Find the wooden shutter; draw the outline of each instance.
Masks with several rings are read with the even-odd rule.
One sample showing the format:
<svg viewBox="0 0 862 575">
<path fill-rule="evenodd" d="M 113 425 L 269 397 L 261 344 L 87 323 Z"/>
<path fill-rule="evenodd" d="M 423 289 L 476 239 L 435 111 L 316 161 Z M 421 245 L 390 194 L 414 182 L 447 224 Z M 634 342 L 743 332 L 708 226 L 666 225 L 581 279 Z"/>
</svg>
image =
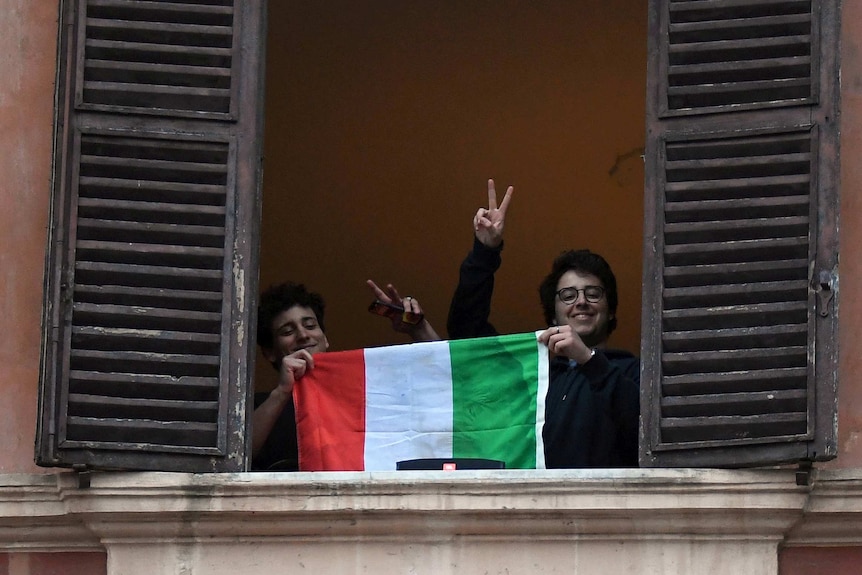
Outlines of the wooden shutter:
<svg viewBox="0 0 862 575">
<path fill-rule="evenodd" d="M 196 471 L 239 470 L 246 468 L 246 408 L 254 355 L 253 320 L 256 298 L 261 130 L 262 27 L 264 6 L 262 0 L 65 0 L 61 10 L 53 211 L 47 262 L 40 419 L 37 437 L 37 461 L 39 465 Z"/>
<path fill-rule="evenodd" d="M 641 464 L 647 466 L 747 466 L 833 458 L 836 452 L 838 126 L 837 0 L 650 0 L 643 339 Z"/>
</svg>

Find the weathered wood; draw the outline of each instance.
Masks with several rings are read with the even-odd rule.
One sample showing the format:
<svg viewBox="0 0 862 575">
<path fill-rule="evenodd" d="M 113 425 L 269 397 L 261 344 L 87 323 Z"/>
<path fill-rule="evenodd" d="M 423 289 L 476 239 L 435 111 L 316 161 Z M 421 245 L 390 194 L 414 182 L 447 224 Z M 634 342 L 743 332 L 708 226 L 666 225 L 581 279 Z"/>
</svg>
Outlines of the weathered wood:
<svg viewBox="0 0 862 575">
<path fill-rule="evenodd" d="M 78 370 L 72 369 L 69 373 L 70 393 L 80 393 L 93 395 L 154 398 L 203 401 L 208 400 L 218 400 L 220 384 L 218 377 L 181 376 Z"/>
<path fill-rule="evenodd" d="M 662 413 L 668 418 L 681 417 L 749 415 L 768 414 L 772 412 L 792 412 L 803 413 L 806 409 L 807 396 L 804 389 L 790 389 L 786 390 L 774 390 L 755 392 L 716 393 L 712 394 L 677 396 L 671 396 L 663 398 L 661 404 Z"/>
<path fill-rule="evenodd" d="M 61 69 L 57 100 L 63 102 L 57 134 L 55 189 L 49 269 L 54 270 L 45 288 L 51 310 L 46 336 L 37 463 L 52 466 L 75 465 L 191 471 L 242 470 L 247 464 L 246 412 L 254 353 L 252 330 L 256 298 L 262 96 L 263 1 L 197 0 L 193 3 L 116 0 L 64 0 L 62 16 Z"/>
<path fill-rule="evenodd" d="M 661 115 L 683 115 L 717 112 L 729 112 L 766 107 L 807 105 L 815 102 L 817 97 L 817 65 L 819 57 L 818 27 L 811 1 L 774 2 L 761 0 L 750 2 L 699 1 L 691 2 L 669 2 L 662 4 L 661 37 L 668 40 L 658 45 L 663 83 L 659 83 L 658 103 Z"/>
<path fill-rule="evenodd" d="M 732 416 L 686 417 L 682 418 L 662 417 L 662 434 L 667 440 L 667 444 L 675 443 L 686 444 L 688 448 L 694 448 L 696 443 L 715 442 L 720 446 L 726 447 L 738 442 L 743 444 L 761 441 L 769 442 L 798 440 L 806 437 L 808 415 L 806 411 L 792 412 L 787 412 L 748 416 Z"/>
<path fill-rule="evenodd" d="M 832 458 L 835 453 L 834 399 L 835 375 L 833 292 L 818 298 L 821 274 L 834 286 L 837 158 L 836 2 L 816 0 L 728 0 L 690 1 L 654 0 L 650 4 L 647 141 L 642 396 L 642 464 L 730 466 Z"/>
</svg>

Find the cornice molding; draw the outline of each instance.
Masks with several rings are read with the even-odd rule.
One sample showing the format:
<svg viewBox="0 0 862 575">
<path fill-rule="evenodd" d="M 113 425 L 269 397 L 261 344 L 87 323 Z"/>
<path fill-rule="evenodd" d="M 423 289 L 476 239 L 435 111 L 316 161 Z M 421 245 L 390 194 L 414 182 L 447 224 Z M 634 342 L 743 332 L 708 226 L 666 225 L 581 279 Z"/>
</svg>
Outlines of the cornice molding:
<svg viewBox="0 0 862 575">
<path fill-rule="evenodd" d="M 0 546 L 69 549 L 101 547 L 107 539 L 161 540 L 171 538 L 389 537 L 406 535 L 425 538 L 461 536 L 517 538 L 528 532 L 531 537 L 623 540 L 668 539 L 748 539 L 782 541 L 790 528 L 801 522 L 805 508 L 811 508 L 810 495 L 819 489 L 796 486 L 794 472 L 785 470 L 676 470 L 463 471 L 453 472 L 191 474 L 111 472 L 91 474 L 89 487 L 79 487 L 76 474 L 0 476 Z M 823 492 L 847 494 L 835 484 Z M 856 508 L 862 510 L 862 499 L 857 495 Z"/>
<path fill-rule="evenodd" d="M 616 540 L 766 540 L 787 545 L 862 545 L 862 470 L 814 471 L 811 486 L 796 486 L 794 470 L 633 469 L 627 470 L 489 471 L 352 473 L 270 473 L 202 474 L 119 472 L 91 474 L 89 487 L 80 487 L 77 474 L 66 472 L 43 475 L 0 475 L 0 546 L 5 549 L 61 550 L 104 549 L 110 540 L 158 541 L 184 539 L 334 538 L 403 537 L 432 539 L 462 536 L 516 539 L 523 537 Z"/>
</svg>

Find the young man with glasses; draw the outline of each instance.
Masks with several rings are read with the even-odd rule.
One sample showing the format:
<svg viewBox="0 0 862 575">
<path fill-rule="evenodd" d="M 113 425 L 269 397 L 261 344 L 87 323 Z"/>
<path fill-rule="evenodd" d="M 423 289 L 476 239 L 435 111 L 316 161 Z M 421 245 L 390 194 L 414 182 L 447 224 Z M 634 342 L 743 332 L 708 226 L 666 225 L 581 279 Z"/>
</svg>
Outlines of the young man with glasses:
<svg viewBox="0 0 862 575">
<path fill-rule="evenodd" d="M 539 335 L 539 340 L 547 344 L 552 355 L 549 389 L 546 398 L 544 439 L 547 468 L 636 467 L 638 463 L 639 387 L 640 361 L 630 352 L 605 347 L 609 336 L 616 326 L 617 291 L 615 276 L 604 258 L 588 250 L 569 250 L 555 259 L 551 271 L 540 284 L 539 294 L 548 328 Z M 459 280 L 450 308 L 447 326 L 449 338 L 479 337 L 497 334 L 489 319 L 495 272 L 501 264 L 502 237 L 506 212 L 514 190 L 510 186 L 498 208 L 493 180 L 488 180 L 488 208 L 480 208 L 472 221 L 475 235 L 473 248 L 461 265 Z"/>
</svg>

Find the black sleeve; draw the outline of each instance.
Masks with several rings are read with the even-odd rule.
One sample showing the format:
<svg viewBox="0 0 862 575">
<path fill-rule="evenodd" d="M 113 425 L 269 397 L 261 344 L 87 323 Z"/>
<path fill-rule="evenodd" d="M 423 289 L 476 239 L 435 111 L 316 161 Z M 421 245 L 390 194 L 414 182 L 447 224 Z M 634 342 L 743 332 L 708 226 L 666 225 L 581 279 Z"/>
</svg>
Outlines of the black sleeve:
<svg viewBox="0 0 862 575">
<path fill-rule="evenodd" d="M 498 248 L 489 248 L 474 238 L 473 248 L 462 263 L 460 268 L 459 281 L 451 302 L 447 323 L 447 330 L 449 339 L 457 339 L 497 335 L 497 331 L 489 321 L 491 301 L 494 287 L 494 274 L 500 266 L 502 245 Z"/>
<path fill-rule="evenodd" d="M 587 377 L 594 392 L 600 394 L 607 399 L 602 403 L 607 406 L 607 416 L 613 423 L 615 440 L 610 458 L 612 466 L 637 467 L 639 459 L 639 445 L 640 390 L 639 386 L 640 372 L 640 362 L 635 356 L 623 361 L 611 361 L 598 349 L 596 355 L 583 366 L 583 372 Z"/>
</svg>

